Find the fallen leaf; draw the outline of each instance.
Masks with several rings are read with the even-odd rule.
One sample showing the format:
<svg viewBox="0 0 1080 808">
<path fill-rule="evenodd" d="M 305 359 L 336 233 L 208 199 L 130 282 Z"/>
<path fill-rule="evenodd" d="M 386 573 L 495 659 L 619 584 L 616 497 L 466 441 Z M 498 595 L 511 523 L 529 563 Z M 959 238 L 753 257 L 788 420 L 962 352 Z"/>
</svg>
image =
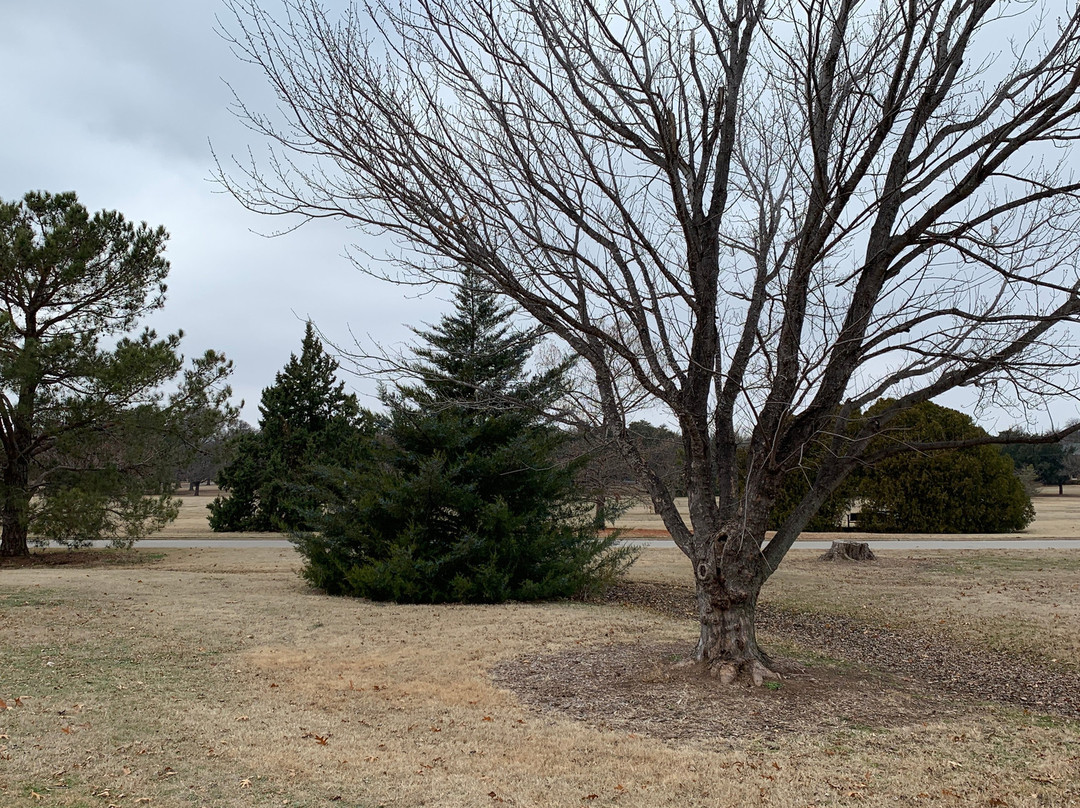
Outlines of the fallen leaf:
<svg viewBox="0 0 1080 808">
<path fill-rule="evenodd" d="M 252 782 L 249 778 L 245 778 L 240 781 L 240 788 L 251 788 Z"/>
</svg>

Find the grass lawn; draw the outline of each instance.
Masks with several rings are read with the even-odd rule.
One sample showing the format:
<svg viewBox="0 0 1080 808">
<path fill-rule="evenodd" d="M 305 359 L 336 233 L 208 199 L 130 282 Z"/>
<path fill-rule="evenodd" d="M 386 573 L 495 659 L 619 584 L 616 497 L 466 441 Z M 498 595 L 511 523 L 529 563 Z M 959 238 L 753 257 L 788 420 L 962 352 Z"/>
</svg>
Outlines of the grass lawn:
<svg viewBox="0 0 1080 808">
<path fill-rule="evenodd" d="M 836 565 L 816 561 L 816 553 L 796 549 L 764 591 L 760 637 L 765 646 L 804 669 L 775 689 L 724 688 L 681 662 L 696 640 L 695 622 L 686 616 L 691 577 L 677 550 L 647 549 L 617 594 L 605 602 L 486 606 L 399 606 L 325 597 L 304 585 L 292 550 L 246 548 L 54 555 L 56 563 L 0 567 L 0 806 L 569 806 L 889 805 L 1080 806 L 1080 554 L 1073 552 L 882 551 L 879 563 Z"/>
<path fill-rule="evenodd" d="M 809 675 L 774 690 L 726 690 L 720 703 L 701 697 L 719 686 L 676 662 L 694 643 L 694 622 L 653 608 L 604 604 L 408 607 L 329 598 L 309 590 L 297 575 L 298 559 L 290 550 L 172 550 L 124 563 L 24 567 L 0 570 L 0 699 L 0 804 L 13 806 L 556 805 L 1080 805 L 1080 725 L 1068 715 L 927 691 L 874 669 L 873 659 L 847 659 L 763 631 L 763 642 L 805 665 Z M 767 589 L 765 604 L 789 614 L 810 613 L 908 633 L 932 630 L 954 646 L 957 657 L 993 650 L 1067 674 L 1080 669 L 1080 569 L 1067 553 L 893 553 L 879 565 L 836 567 L 798 552 Z M 687 584 L 674 551 L 649 550 L 630 575 L 633 582 L 679 589 Z M 628 662 L 614 672 L 604 659 Z M 648 715 L 634 697 L 647 694 Z"/>
</svg>

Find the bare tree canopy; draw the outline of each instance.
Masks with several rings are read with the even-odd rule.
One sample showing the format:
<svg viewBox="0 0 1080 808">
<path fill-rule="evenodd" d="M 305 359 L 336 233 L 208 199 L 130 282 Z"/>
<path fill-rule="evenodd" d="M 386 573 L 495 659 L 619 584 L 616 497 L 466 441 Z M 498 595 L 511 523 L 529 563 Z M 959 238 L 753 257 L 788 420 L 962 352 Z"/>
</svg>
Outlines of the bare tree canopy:
<svg viewBox="0 0 1080 808">
<path fill-rule="evenodd" d="M 902 409 L 958 388 L 972 388 L 987 403 L 1025 407 L 1076 391 L 1080 188 L 1070 169 L 1080 110 L 1080 18 L 1074 4 L 982 0 L 780 1 L 409 0 L 351 8 L 337 19 L 311 0 L 286 0 L 277 12 L 262 10 L 254 0 L 230 0 L 229 38 L 239 56 L 263 71 L 278 95 L 278 111 L 269 115 L 238 102 L 238 113 L 271 144 L 267 154 L 219 168 L 220 179 L 247 207 L 269 213 L 338 218 L 401 239 L 400 280 L 439 280 L 469 267 L 487 278 L 592 366 L 607 428 L 645 482 L 673 537 L 694 565 L 702 627 L 698 655 L 726 679 L 775 673 L 754 637 L 753 615 L 758 593 L 816 509 Z M 627 390 L 645 391 L 678 422 L 685 445 L 690 524 L 678 515 L 669 489 L 633 449 L 622 406 Z M 827 447 L 806 497 L 770 539 L 764 523 L 784 476 L 797 471 L 807 446 Z M 735 463 L 739 431 L 751 436 L 744 470 Z M 883 397 L 895 403 L 869 419 L 859 414 Z M 896 431 L 896 450 L 912 444 Z"/>
</svg>

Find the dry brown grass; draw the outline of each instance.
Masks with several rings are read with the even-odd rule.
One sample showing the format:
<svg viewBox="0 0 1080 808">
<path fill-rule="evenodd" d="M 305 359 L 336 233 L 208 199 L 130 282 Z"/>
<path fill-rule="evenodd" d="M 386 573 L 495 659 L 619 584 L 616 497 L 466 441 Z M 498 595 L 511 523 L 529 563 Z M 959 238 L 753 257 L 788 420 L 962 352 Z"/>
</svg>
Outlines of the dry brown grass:
<svg viewBox="0 0 1080 808">
<path fill-rule="evenodd" d="M 296 574 L 300 562 L 291 550 L 238 550 L 168 550 L 116 565 L 0 568 L 0 700 L 0 805 L 5 806 L 374 806 L 572 806 L 887 805 L 1080 806 L 1080 725 L 1066 719 L 978 703 L 921 699 L 917 688 L 859 672 L 846 663 L 803 656 L 818 677 L 777 691 L 735 692 L 705 704 L 698 695 L 713 684 L 672 666 L 671 649 L 690 649 L 695 624 L 644 609 L 577 603 L 535 605 L 407 607 L 325 597 L 309 590 Z M 850 615 L 900 630 L 933 627 L 957 643 L 957 653 L 994 647 L 1056 665 L 1080 666 L 1080 557 L 1067 553 L 886 553 L 879 565 L 818 565 L 807 551 L 796 551 L 766 591 L 766 601 L 787 609 Z M 597 661 L 629 646 L 649 655 L 641 665 L 603 674 L 620 676 L 628 693 L 648 686 L 685 732 L 571 709 L 596 690 Z M 550 703 L 537 702 L 501 671 L 556 657 L 564 663 Z M 648 550 L 630 574 L 635 580 L 688 582 L 686 563 L 674 550 Z M 755 713 L 784 716 L 783 731 L 755 731 Z M 185 499 L 200 510 L 209 499 Z M 194 513 L 186 529 L 199 535 Z"/>
<path fill-rule="evenodd" d="M 694 625 L 644 610 L 585 604 L 407 607 L 328 598 L 309 591 L 296 575 L 297 559 L 289 550 L 170 551 L 161 559 L 131 567 L 5 569 L 0 594 L 0 696 L 8 705 L 0 720 L 0 805 L 85 806 L 380 805 L 659 806 L 765 804 L 778 805 L 1080 805 L 1077 726 L 1061 719 L 966 704 L 889 727 L 847 720 L 828 728 L 816 723 L 782 734 L 711 733 L 674 741 L 534 706 L 493 683 L 491 670 L 521 658 L 639 644 L 648 648 L 692 643 Z M 1075 608 L 1077 571 L 1018 569 L 1008 555 L 990 554 L 977 562 L 956 553 L 847 570 L 841 575 L 796 557 L 782 580 L 789 603 L 850 609 L 884 614 L 901 604 L 920 604 L 906 619 L 929 622 L 956 613 L 951 583 L 978 577 L 973 564 L 991 565 L 993 581 L 1064 587 Z M 661 579 L 678 571 L 669 552 L 651 550 L 633 575 Z M 673 681 L 670 699 L 685 721 L 695 721 L 685 688 Z M 733 699 L 730 710 L 747 712 L 769 692 Z M 1080 630 L 1073 610 L 1060 620 L 1069 632 Z M 653 660 L 652 677 L 666 675 L 667 658 Z M 567 675 L 567 690 L 585 686 Z M 1033 630 L 1052 625 L 1044 614 Z"/>
<path fill-rule="evenodd" d="M 899 628 L 931 624 L 962 646 L 983 647 L 1080 667 L 1080 553 L 1074 550 L 1052 551 L 894 551 L 878 550 L 879 561 L 870 564 L 844 563 L 825 565 L 818 563 L 819 551 L 794 550 L 766 586 L 762 598 L 780 607 L 829 614 L 844 614 Z M 643 555 L 628 574 L 631 579 L 692 585 L 686 558 L 676 549 L 654 549 Z"/>
</svg>

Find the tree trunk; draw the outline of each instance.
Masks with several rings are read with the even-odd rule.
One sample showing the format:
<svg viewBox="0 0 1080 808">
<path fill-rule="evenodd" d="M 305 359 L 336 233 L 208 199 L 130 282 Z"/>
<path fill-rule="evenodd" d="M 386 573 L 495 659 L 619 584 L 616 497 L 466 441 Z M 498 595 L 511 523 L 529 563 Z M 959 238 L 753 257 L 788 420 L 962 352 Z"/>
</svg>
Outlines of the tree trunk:
<svg viewBox="0 0 1080 808">
<path fill-rule="evenodd" d="M 750 572 L 749 580 L 740 585 L 733 585 L 708 568 L 708 562 L 699 562 L 697 569 L 697 596 L 700 625 L 700 635 L 694 658 L 708 666 L 711 674 L 719 678 L 722 683 L 728 684 L 738 679 L 744 679 L 759 687 L 766 679 L 779 679 L 780 675 L 773 668 L 773 662 L 758 646 L 755 630 L 755 613 L 759 593 L 764 580 Z"/>
<path fill-rule="evenodd" d="M 850 561 L 872 561 L 876 559 L 867 542 L 841 541 L 834 541 L 827 552 L 820 556 L 818 560 L 827 561 L 839 560 Z"/>
<path fill-rule="evenodd" d="M 602 530 L 606 527 L 607 516 L 606 497 L 602 494 L 598 494 L 594 496 L 594 512 L 593 525 L 595 529 Z"/>
<path fill-rule="evenodd" d="M 20 519 L 18 515 L 5 505 L 2 520 L 2 539 L 0 539 L 0 557 L 6 557 L 25 556 L 29 555 L 28 538 L 28 533 L 25 519 Z"/>
<path fill-rule="evenodd" d="M 4 470 L 4 494 L 2 506 L 2 537 L 0 537 L 0 557 L 29 556 L 28 534 L 30 495 L 29 490 L 29 466 L 20 456 L 14 462 L 9 461 Z"/>
</svg>

